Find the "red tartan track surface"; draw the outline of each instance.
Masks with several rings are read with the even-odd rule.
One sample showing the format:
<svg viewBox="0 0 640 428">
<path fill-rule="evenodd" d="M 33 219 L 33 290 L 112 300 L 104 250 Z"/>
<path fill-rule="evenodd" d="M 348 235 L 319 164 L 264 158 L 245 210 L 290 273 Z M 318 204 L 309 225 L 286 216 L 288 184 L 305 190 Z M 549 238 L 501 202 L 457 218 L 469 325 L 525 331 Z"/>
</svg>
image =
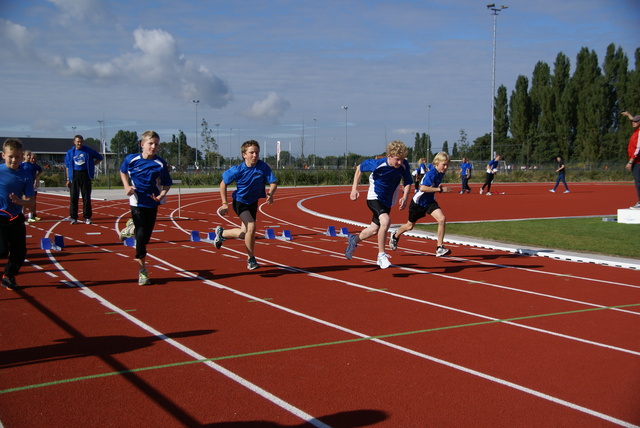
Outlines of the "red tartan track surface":
<svg viewBox="0 0 640 428">
<path fill-rule="evenodd" d="M 0 290 L 0 420 L 4 427 L 460 427 L 596 427 L 640 425 L 640 271 L 632 269 L 525 255 L 471 245 L 449 244 L 451 256 L 436 259 L 434 240 L 404 236 L 397 251 L 390 251 L 392 266 L 382 271 L 375 263 L 377 251 L 372 238 L 359 244 L 352 260 L 345 260 L 346 237 L 326 235 L 329 226 L 355 233 L 372 218 L 365 204 L 366 188 L 362 185 L 359 201 L 349 201 L 349 187 L 279 188 L 273 205 L 260 205 L 256 249 L 260 269 L 247 271 L 244 241 L 230 239 L 218 250 L 206 239 L 218 224 L 230 229 L 240 222 L 233 213 L 223 218 L 215 213 L 221 202 L 217 189 L 180 194 L 175 187 L 160 210 L 147 260 L 152 286 L 138 287 L 134 249 L 121 243 L 117 234 L 130 216 L 127 200 L 93 200 L 94 225 L 68 223 L 68 197 L 40 192 L 37 211 L 44 220 L 28 225 L 28 259 L 17 279 L 23 290 Z M 636 202 L 632 184 L 571 184 L 571 194 L 549 193 L 549 184 L 497 184 L 494 196 L 446 194 L 436 196 L 449 221 L 612 215 Z M 63 236 L 65 247 L 60 251 L 40 250 L 41 237 Z M 288 229 L 293 240 L 264 238 L 267 227 L 279 237 Z M 392 223 L 406 222 L 406 212 L 393 208 Z M 191 231 L 197 231 L 201 241 L 191 242 Z"/>
</svg>

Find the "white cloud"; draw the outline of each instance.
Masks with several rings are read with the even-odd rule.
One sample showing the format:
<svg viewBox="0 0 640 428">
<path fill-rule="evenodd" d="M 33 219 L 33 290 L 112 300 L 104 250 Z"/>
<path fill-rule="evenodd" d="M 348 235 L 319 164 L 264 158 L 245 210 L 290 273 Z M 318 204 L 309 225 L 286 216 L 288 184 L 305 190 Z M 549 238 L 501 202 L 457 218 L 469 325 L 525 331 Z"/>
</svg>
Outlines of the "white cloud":
<svg viewBox="0 0 640 428">
<path fill-rule="evenodd" d="M 277 123 L 277 122 L 291 106 L 289 101 L 281 97 L 275 92 L 269 92 L 264 99 L 254 102 L 252 106 L 244 111 L 243 114 L 247 118 L 264 120 L 273 123 Z"/>
<path fill-rule="evenodd" d="M 133 33 L 134 42 L 132 51 L 102 62 L 92 62 L 76 56 L 70 57 L 39 50 L 34 47 L 34 38 L 29 32 L 28 28 L 0 18 L 0 35 L 9 42 L 2 49 L 9 59 L 16 56 L 29 59 L 37 65 L 50 68 L 65 76 L 77 76 L 102 85 L 127 84 L 155 86 L 186 102 L 195 97 L 200 99 L 202 103 L 218 109 L 224 106 L 232 99 L 232 93 L 226 82 L 215 75 L 206 67 L 195 63 L 182 54 L 173 36 L 167 32 L 160 29 L 136 29 Z"/>
<path fill-rule="evenodd" d="M 58 22 L 63 26 L 70 25 L 75 25 L 79 22 L 96 22 L 108 15 L 107 10 L 102 0 L 47 0 L 51 3 L 58 7 L 62 13 L 58 18 Z"/>
<path fill-rule="evenodd" d="M 29 50 L 34 37 L 31 35 L 26 27 L 2 18 L 0 18 L 0 39 L 6 41 L 0 44 L 0 52 L 5 51 L 11 52 L 20 56 L 24 56 Z"/>
</svg>

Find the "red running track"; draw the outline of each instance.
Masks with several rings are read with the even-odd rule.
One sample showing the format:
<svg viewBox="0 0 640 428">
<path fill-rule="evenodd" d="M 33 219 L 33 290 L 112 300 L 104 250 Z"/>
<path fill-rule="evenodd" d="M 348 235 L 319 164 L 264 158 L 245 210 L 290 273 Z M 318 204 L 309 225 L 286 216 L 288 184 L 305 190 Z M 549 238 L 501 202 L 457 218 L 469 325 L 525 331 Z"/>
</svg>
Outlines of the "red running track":
<svg viewBox="0 0 640 428">
<path fill-rule="evenodd" d="M 179 219 L 175 193 L 161 210 L 148 259 L 153 286 L 139 288 L 132 248 L 121 245 L 116 232 L 129 216 L 126 200 L 94 202 L 94 225 L 73 225 L 58 221 L 67 215 L 67 199 L 41 194 L 38 202 L 45 221 L 29 225 L 29 260 L 18 279 L 24 290 L 3 292 L 0 303 L 0 420 L 5 427 L 158 426 L 266 427 L 445 426 L 640 426 L 640 274 L 633 270 L 529 256 L 453 244 L 451 257 L 434 258 L 435 242 L 407 237 L 390 259 L 395 266 L 381 271 L 374 263 L 376 250 L 372 241 L 360 244 L 352 260 L 344 260 L 345 238 L 324 235 L 328 225 L 347 226 L 300 210 L 300 208 L 365 224 L 371 218 L 362 196 L 356 203 L 348 200 L 348 187 L 278 189 L 275 205 L 260 207 L 259 235 L 267 228 L 292 231 L 293 241 L 258 239 L 255 251 L 262 268 L 248 272 L 242 241 L 227 240 L 219 251 L 207 242 L 189 242 L 190 231 L 211 232 L 219 223 L 227 228 L 238 221 L 232 216 L 223 219 L 211 213 L 220 205 L 218 191 L 182 196 Z M 447 194 L 437 196 L 450 221 L 502 218 L 609 215 L 630 204 L 630 184 L 573 185 L 571 194 L 551 194 L 544 185 L 498 185 L 494 188 L 507 194 L 491 196 Z M 60 253 L 38 250 L 41 236 L 64 235 L 66 247 Z M 405 221 L 406 212 L 392 212 L 394 223 Z"/>
</svg>

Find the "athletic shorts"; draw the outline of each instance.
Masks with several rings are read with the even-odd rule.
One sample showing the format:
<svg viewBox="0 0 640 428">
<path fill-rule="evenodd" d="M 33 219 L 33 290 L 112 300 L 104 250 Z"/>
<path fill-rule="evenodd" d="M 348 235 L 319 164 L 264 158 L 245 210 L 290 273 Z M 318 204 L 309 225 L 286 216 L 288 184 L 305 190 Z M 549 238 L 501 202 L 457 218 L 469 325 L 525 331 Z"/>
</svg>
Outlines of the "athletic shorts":
<svg viewBox="0 0 640 428">
<path fill-rule="evenodd" d="M 411 200 L 409 210 L 408 220 L 412 223 L 416 223 L 420 219 L 440 208 L 436 201 L 431 202 L 428 206 L 424 207 L 418 204 Z"/>
<path fill-rule="evenodd" d="M 254 221 L 256 220 L 258 204 L 258 201 L 254 202 L 250 204 L 246 204 L 233 200 L 232 202 L 232 206 L 237 215 L 240 216 L 244 211 L 249 211 Z"/>
<path fill-rule="evenodd" d="M 390 214 L 390 207 L 388 207 L 383 204 L 378 200 L 367 200 L 367 204 L 368 208 L 372 211 L 373 215 L 372 220 L 373 223 L 379 226 L 380 225 L 379 218 L 380 214 Z"/>
</svg>

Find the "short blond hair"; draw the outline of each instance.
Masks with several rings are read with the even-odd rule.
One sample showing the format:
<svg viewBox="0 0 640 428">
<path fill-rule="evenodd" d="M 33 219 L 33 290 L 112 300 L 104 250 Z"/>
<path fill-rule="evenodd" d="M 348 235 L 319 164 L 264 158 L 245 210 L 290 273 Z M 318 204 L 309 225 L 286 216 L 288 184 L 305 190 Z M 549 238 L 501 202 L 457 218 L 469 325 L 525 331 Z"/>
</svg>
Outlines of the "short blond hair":
<svg viewBox="0 0 640 428">
<path fill-rule="evenodd" d="M 146 138 L 148 139 L 155 138 L 159 140 L 160 140 L 159 134 L 156 131 L 148 130 L 141 135 L 141 140 L 143 140 Z"/>
<path fill-rule="evenodd" d="M 399 157 L 406 158 L 407 154 L 408 154 L 408 150 L 404 142 L 397 140 L 393 140 L 395 141 L 390 142 L 387 146 L 386 152 L 387 156 Z"/>
<path fill-rule="evenodd" d="M 450 157 L 448 153 L 444 152 L 440 152 L 435 155 L 435 156 L 432 163 L 435 165 L 438 165 L 444 162 L 448 162 L 450 161 Z"/>
</svg>

